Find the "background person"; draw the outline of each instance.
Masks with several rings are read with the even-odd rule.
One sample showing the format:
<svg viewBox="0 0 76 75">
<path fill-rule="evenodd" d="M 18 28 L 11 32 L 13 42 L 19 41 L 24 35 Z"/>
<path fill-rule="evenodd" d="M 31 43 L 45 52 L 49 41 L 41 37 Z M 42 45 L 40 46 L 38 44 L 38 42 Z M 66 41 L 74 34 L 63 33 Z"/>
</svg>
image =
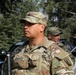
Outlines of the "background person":
<svg viewBox="0 0 76 75">
<path fill-rule="evenodd" d="M 73 60 L 73 62 L 75 62 L 74 57 L 72 54 L 70 49 L 73 49 L 69 47 L 71 46 L 67 45 L 64 44 L 64 43 L 60 41 L 61 39 L 61 34 L 63 33 L 61 29 L 58 27 L 49 27 L 47 31 L 47 37 L 48 39 L 53 41 L 57 43 L 57 45 L 66 51 L 70 53 L 70 55 Z"/>
<path fill-rule="evenodd" d="M 49 27 L 47 31 L 47 36 L 49 40 L 52 40 L 58 43 L 60 42 L 60 34 L 62 34 L 62 32 L 60 28 L 56 27 Z"/>
<path fill-rule="evenodd" d="M 63 33 L 61 29 L 58 27 L 49 27 L 47 31 L 47 37 L 50 41 L 51 40 L 55 41 L 58 45 L 59 46 L 63 48 L 64 49 L 69 49 L 67 50 L 71 51 L 73 47 L 68 44 L 64 44 L 66 43 L 62 40 L 61 39 L 61 34 Z M 66 41 L 66 40 L 65 39 L 65 41 Z"/>
</svg>

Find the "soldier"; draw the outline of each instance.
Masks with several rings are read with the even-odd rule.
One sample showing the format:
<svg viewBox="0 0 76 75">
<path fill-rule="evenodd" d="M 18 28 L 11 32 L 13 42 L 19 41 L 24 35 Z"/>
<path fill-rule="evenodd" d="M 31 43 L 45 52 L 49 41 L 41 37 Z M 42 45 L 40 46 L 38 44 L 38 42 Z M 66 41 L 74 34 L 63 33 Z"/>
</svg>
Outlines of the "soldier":
<svg viewBox="0 0 76 75">
<path fill-rule="evenodd" d="M 71 52 L 70 50 L 73 48 L 71 47 L 67 44 L 68 45 L 64 45 L 66 44 L 60 41 L 61 37 L 60 35 L 64 32 L 61 31 L 63 30 L 58 27 L 50 27 L 49 29 L 48 27 L 47 34 L 48 39 L 53 41 L 57 43 L 57 45 L 66 51 L 69 52 L 71 57 L 73 61 L 73 64 L 75 62 L 74 57 Z"/>
<path fill-rule="evenodd" d="M 69 46 L 71 45 L 66 44 L 66 46 L 64 42 L 60 41 L 61 37 L 60 35 L 63 33 L 61 29 L 57 27 L 51 27 L 49 28 L 48 28 L 47 32 L 47 36 L 49 40 L 52 40 L 58 44 L 58 46 L 59 46 L 67 51 L 69 50 L 69 51 L 73 48 Z"/>
<path fill-rule="evenodd" d="M 60 28 L 56 27 L 49 27 L 47 31 L 47 36 L 49 40 L 52 40 L 56 42 L 60 42 L 60 34 L 62 34 L 62 30 Z"/>
<path fill-rule="evenodd" d="M 12 75 L 74 75 L 73 71 L 71 71 L 71 69 L 73 65 L 73 63 L 70 57 L 69 58 L 69 54 L 58 46 L 55 42 L 51 41 L 48 40 L 44 35 L 45 28 L 47 25 L 47 19 L 45 15 L 39 12 L 28 12 L 26 15 L 26 17 L 21 19 L 20 22 L 24 23 L 24 33 L 25 37 L 29 38 L 28 39 L 28 42 L 22 47 L 20 52 L 15 55 L 12 60 L 13 66 L 12 71 Z"/>
</svg>

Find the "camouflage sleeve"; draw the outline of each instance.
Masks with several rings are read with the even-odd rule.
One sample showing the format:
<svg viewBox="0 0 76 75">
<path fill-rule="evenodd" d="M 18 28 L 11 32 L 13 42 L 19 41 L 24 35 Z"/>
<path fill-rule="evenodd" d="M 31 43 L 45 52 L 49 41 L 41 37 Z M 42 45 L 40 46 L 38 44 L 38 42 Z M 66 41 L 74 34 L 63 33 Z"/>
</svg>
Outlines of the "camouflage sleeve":
<svg viewBox="0 0 76 75">
<path fill-rule="evenodd" d="M 68 52 L 65 51 L 61 48 L 55 44 L 54 43 L 51 47 L 52 57 L 52 68 L 51 66 L 52 74 L 55 75 L 74 75 L 74 73 L 72 69 L 73 67 L 73 62 L 70 57 Z"/>
</svg>

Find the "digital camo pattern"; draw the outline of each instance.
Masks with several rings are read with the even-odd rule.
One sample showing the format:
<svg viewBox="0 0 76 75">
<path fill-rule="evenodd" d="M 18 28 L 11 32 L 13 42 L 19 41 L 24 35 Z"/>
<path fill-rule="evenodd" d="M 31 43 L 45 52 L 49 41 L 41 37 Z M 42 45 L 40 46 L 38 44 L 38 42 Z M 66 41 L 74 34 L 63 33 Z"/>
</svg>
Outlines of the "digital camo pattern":
<svg viewBox="0 0 76 75">
<path fill-rule="evenodd" d="M 69 55 L 73 62 L 73 67 L 75 63 L 75 59 L 71 52 L 68 48 L 67 46 L 60 42 L 56 44 L 67 52 L 69 53 Z"/>
<path fill-rule="evenodd" d="M 55 44 L 50 47 L 52 51 L 52 75 L 74 75 L 74 71 L 72 70 L 73 68 L 73 62 L 71 58 L 70 57 L 69 53 L 64 50 L 63 50 Z"/>
<path fill-rule="evenodd" d="M 62 34 L 62 30 L 60 28 L 56 27 L 49 27 L 47 31 L 47 33 L 54 36 Z"/>
<path fill-rule="evenodd" d="M 14 62 L 13 61 L 13 66 L 12 75 L 74 75 L 74 72 L 70 69 L 72 69 L 73 63 L 70 57 L 69 58 L 69 53 L 68 53 L 60 48 L 61 47 L 56 46 L 58 45 L 51 41 L 48 41 L 46 38 L 41 44 L 32 48 L 29 47 L 29 45 L 25 46 L 20 53 L 16 54 L 13 60 Z"/>
<path fill-rule="evenodd" d="M 47 17 L 43 14 L 40 12 L 28 12 L 26 15 L 26 17 L 21 19 L 20 21 L 23 23 L 26 21 L 30 22 L 31 23 L 37 23 L 44 24 L 46 27 L 47 23 Z"/>
<path fill-rule="evenodd" d="M 45 43 L 42 44 L 38 46 L 36 46 L 31 49 L 30 49 L 29 45 L 25 46 L 20 53 L 16 54 L 13 60 L 14 61 L 13 64 L 13 70 L 12 71 L 13 75 L 50 75 L 50 69 L 51 59 L 51 55 L 50 50 L 47 49 L 47 46 L 45 46 Z M 42 42 L 47 42 L 46 43 L 46 45 L 48 40 L 46 40 Z"/>
</svg>

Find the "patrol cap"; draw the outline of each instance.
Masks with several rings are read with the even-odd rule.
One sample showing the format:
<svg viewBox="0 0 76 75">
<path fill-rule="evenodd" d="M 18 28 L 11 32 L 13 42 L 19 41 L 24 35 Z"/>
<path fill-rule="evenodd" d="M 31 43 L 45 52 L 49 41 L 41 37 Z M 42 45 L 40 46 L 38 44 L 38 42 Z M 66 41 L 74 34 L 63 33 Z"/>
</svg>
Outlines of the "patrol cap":
<svg viewBox="0 0 76 75">
<path fill-rule="evenodd" d="M 56 27 L 50 27 L 49 29 L 48 27 L 47 33 L 55 36 L 61 34 L 62 34 L 62 30 L 60 28 Z"/>
<path fill-rule="evenodd" d="M 26 15 L 26 17 L 21 19 L 20 22 L 23 23 L 26 21 L 30 22 L 31 23 L 37 23 L 44 24 L 46 27 L 47 23 L 47 19 L 45 15 L 40 12 L 28 12 Z"/>
</svg>

